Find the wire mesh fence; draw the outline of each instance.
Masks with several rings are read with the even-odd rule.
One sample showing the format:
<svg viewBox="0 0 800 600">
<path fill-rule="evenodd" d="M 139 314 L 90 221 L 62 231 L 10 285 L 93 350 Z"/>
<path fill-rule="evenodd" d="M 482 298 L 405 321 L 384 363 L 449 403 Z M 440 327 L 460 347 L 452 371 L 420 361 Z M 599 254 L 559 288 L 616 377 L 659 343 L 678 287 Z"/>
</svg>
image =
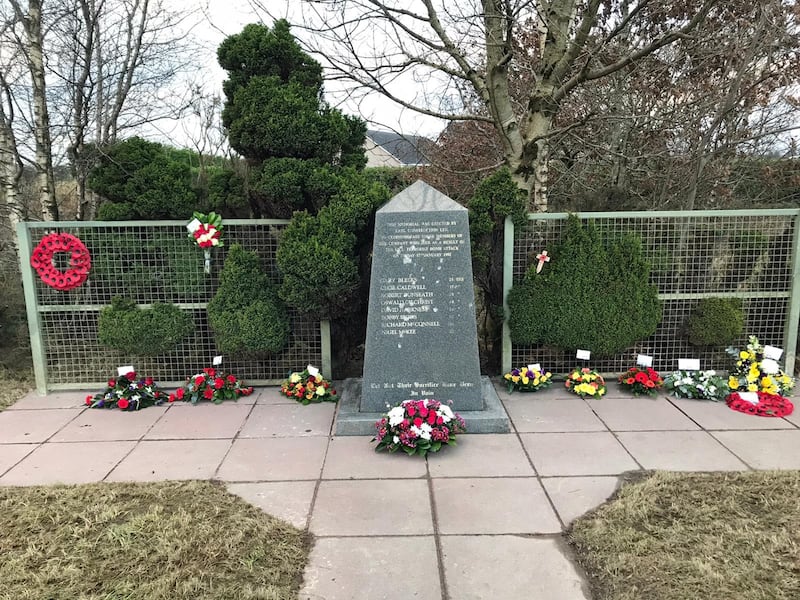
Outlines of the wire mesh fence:
<svg viewBox="0 0 800 600">
<path fill-rule="evenodd" d="M 605 241 L 631 234 L 641 239 L 645 259 L 651 264 L 651 282 L 657 286 L 663 308 L 661 324 L 652 336 L 613 356 L 591 359 L 591 367 L 607 373 L 619 373 L 635 364 L 637 354 L 652 355 L 656 370 L 675 370 L 678 358 L 699 358 L 703 369 L 726 369 L 731 365 L 723 348 L 696 347 L 689 344 L 686 333 L 686 321 L 701 299 L 711 297 L 742 298 L 745 320 L 744 334 L 737 344 L 746 344 L 748 335 L 756 335 L 762 343 L 785 347 L 787 368 L 793 368 L 800 303 L 800 233 L 800 210 L 787 209 L 766 211 L 723 211 L 616 213 L 582 213 L 580 219 L 593 222 Z M 557 244 L 566 225 L 567 214 L 531 214 L 525 228 L 514 231 L 513 239 L 506 239 L 507 273 L 505 294 L 513 283 L 520 283 L 538 253 Z M 574 349 L 566 350 L 551 347 L 518 345 L 511 342 L 507 328 L 504 332 L 503 369 L 537 362 L 556 372 L 564 372 L 578 366 Z"/>
<path fill-rule="evenodd" d="M 188 237 L 184 222 L 101 222 L 23 223 L 19 231 L 21 263 L 29 320 L 33 319 L 31 342 L 38 389 L 61 389 L 101 385 L 119 366 L 133 364 L 137 371 L 165 384 L 176 383 L 210 365 L 213 357 L 219 354 L 207 320 L 206 307 L 216 291 L 227 251 L 234 243 L 258 254 L 264 271 L 277 282 L 276 254 L 279 234 L 289 221 L 280 220 L 233 220 L 225 222 L 225 246 L 213 248 L 210 274 L 204 273 L 204 254 Z M 98 319 L 100 312 L 117 296 L 131 299 L 144 309 L 155 303 L 174 304 L 191 317 L 194 330 L 169 353 L 156 356 L 129 356 L 104 346 L 98 341 Z M 290 311 L 291 334 L 288 346 L 279 354 L 262 356 L 224 355 L 223 367 L 251 383 L 274 383 L 310 363 L 324 366 L 330 364 L 328 332 L 326 325 Z M 92 264 L 89 278 L 83 285 L 68 291 L 59 291 L 43 283 L 29 265 L 31 251 L 46 234 L 54 231 L 78 236 L 90 252 Z M 69 254 L 61 252 L 54 255 L 54 265 L 62 271 L 68 268 Z"/>
</svg>

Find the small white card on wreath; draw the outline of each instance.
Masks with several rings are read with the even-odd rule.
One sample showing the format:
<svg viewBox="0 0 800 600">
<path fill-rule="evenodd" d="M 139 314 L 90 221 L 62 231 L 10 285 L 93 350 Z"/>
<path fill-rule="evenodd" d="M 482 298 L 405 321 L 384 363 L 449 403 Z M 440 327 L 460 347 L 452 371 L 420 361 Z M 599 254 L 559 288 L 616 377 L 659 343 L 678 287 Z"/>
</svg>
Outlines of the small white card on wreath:
<svg viewBox="0 0 800 600">
<path fill-rule="evenodd" d="M 578 349 L 576 353 L 576 358 L 580 360 L 590 360 L 591 354 L 590 350 L 586 350 Z"/>
<path fill-rule="evenodd" d="M 678 370 L 695 371 L 700 371 L 700 359 L 693 359 L 683 358 L 678 360 Z"/>
<path fill-rule="evenodd" d="M 648 355 L 638 354 L 637 357 L 637 362 L 636 360 L 638 366 L 646 367 L 652 367 L 653 361 L 653 357 Z"/>
<path fill-rule="evenodd" d="M 222 365 L 223 359 L 224 358 L 220 355 L 216 355 L 218 356 L 214 356 L 212 360 L 212 364 L 213 366 L 217 366 Z"/>
<path fill-rule="evenodd" d="M 783 353 L 783 349 L 769 345 L 765 345 L 763 351 L 764 358 L 779 361 Z"/>
<path fill-rule="evenodd" d="M 192 234 L 200 227 L 201 223 L 197 218 L 193 218 L 186 226 L 187 230 Z"/>
<path fill-rule="evenodd" d="M 131 372 L 135 372 L 134 366 L 133 365 L 129 365 L 127 366 L 122 366 L 118 367 L 117 372 L 118 370 L 118 376 L 123 376 Z"/>
<path fill-rule="evenodd" d="M 739 397 L 744 400 L 753 404 L 759 404 L 759 399 L 757 393 L 753 392 L 740 392 Z"/>
<path fill-rule="evenodd" d="M 540 372 L 541 371 L 541 367 L 539 363 L 537 363 L 533 364 L 527 365 L 527 369 L 534 372 L 538 371 Z"/>
</svg>

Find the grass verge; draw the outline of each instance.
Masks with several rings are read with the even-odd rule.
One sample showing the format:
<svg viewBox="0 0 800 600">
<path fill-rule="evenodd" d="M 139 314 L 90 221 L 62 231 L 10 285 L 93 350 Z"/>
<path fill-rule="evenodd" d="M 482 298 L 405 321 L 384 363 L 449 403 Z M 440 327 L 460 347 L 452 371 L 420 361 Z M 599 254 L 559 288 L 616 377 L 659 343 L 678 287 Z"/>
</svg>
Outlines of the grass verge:
<svg viewBox="0 0 800 600">
<path fill-rule="evenodd" d="M 800 471 L 764 472 L 689 474 L 659 472 L 645 479 L 623 486 L 612 501 L 576 521 L 568 533 L 581 564 L 589 575 L 595 600 L 688 600 L 788 600 L 800 597 Z"/>
<path fill-rule="evenodd" d="M 309 536 L 285 522 L 275 519 L 227 492 L 221 484 L 193 481 L 138 484 L 133 483 L 38 487 L 0 487 L 0 598 L 27 599 L 77 599 L 208 600 L 296 599 L 310 548 Z"/>
<path fill-rule="evenodd" d="M 15 370 L 9 369 L 0 365 L 0 411 L 12 405 L 30 391 L 34 387 L 33 372 L 29 369 L 23 369 Z"/>
</svg>

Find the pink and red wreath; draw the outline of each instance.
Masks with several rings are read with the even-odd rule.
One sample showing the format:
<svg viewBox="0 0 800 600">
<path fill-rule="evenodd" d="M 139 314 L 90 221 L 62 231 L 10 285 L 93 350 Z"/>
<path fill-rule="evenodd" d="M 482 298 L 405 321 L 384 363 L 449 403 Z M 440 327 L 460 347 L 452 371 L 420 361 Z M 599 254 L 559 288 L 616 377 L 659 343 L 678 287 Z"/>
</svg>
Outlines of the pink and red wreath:
<svg viewBox="0 0 800 600">
<path fill-rule="evenodd" d="M 767 417 L 784 417 L 792 414 L 794 408 L 792 402 L 787 398 L 778 395 L 764 393 L 766 392 L 756 392 L 759 401 L 756 404 L 741 398 L 740 393 L 734 392 L 727 396 L 726 403 L 731 409 L 748 414 Z"/>
<path fill-rule="evenodd" d="M 31 265 L 45 284 L 60 291 L 68 291 L 81 285 L 87 280 L 91 264 L 90 253 L 81 240 L 71 234 L 63 233 L 54 233 L 44 236 L 33 251 L 31 258 Z M 61 252 L 70 254 L 69 268 L 63 272 L 56 268 L 53 263 L 54 255 Z"/>
</svg>

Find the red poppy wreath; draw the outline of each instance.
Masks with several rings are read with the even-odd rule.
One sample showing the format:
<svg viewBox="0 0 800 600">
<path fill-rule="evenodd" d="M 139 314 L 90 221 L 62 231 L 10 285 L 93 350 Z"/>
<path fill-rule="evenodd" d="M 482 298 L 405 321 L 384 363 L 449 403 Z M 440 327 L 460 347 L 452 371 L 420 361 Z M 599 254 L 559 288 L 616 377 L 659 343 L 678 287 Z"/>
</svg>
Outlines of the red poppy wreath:
<svg viewBox="0 0 800 600">
<path fill-rule="evenodd" d="M 754 403 L 742 398 L 739 393 L 735 392 L 731 393 L 726 399 L 727 405 L 732 409 L 741 412 L 758 416 L 773 417 L 782 417 L 790 415 L 793 411 L 793 405 L 791 401 L 784 397 L 777 395 L 764 393 L 759 391 L 755 393 L 758 399 L 758 403 Z"/>
<path fill-rule="evenodd" d="M 33 252 L 31 258 L 31 265 L 45 284 L 60 291 L 68 291 L 81 285 L 87 280 L 91 264 L 90 253 L 81 240 L 71 234 L 61 233 L 53 233 L 44 236 Z M 62 252 L 70 254 L 69 268 L 63 272 L 56 268 L 53 263 L 54 255 Z"/>
</svg>

